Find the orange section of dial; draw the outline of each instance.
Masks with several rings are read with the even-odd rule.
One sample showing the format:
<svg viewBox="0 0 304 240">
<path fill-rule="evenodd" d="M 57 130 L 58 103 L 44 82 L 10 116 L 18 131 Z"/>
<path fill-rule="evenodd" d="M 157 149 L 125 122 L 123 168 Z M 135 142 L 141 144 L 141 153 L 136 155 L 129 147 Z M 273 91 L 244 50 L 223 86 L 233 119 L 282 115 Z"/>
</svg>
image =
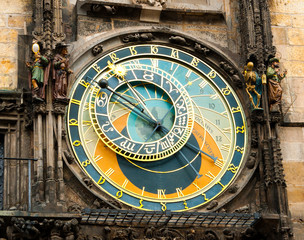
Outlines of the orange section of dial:
<svg viewBox="0 0 304 240">
<path fill-rule="evenodd" d="M 95 156 L 99 156 L 103 157 L 103 160 L 97 162 L 98 167 L 104 172 L 112 172 L 110 179 L 114 182 L 121 187 L 125 184 L 125 189 L 135 194 L 140 198 L 140 196 L 149 197 L 157 199 L 159 194 L 157 194 L 146 192 L 144 190 L 137 187 L 133 184 L 129 182 L 127 178 L 120 169 L 115 152 L 108 148 L 103 142 L 99 140 L 95 152 Z M 196 192 L 198 188 L 202 188 L 209 184 L 213 180 L 205 175 L 207 172 L 211 172 L 215 177 L 219 173 L 221 169 L 214 164 L 214 161 L 207 156 L 203 154 L 201 154 L 202 159 L 201 170 L 198 172 L 204 176 L 195 180 L 194 184 L 190 184 L 187 188 L 181 190 L 183 195 L 188 195 Z M 206 131 L 205 142 L 204 141 L 204 137 L 205 129 L 195 122 L 194 126 L 193 133 L 200 146 L 204 143 L 203 151 L 211 155 L 221 158 L 222 157 L 219 149 L 217 145 L 209 133 Z M 127 121 L 127 114 L 126 114 L 115 121 L 115 126 L 118 131 L 122 131 Z M 174 193 L 166 195 L 166 199 L 174 198 L 178 198 L 178 193 Z M 177 185 L 176 188 L 180 188 Z"/>
</svg>

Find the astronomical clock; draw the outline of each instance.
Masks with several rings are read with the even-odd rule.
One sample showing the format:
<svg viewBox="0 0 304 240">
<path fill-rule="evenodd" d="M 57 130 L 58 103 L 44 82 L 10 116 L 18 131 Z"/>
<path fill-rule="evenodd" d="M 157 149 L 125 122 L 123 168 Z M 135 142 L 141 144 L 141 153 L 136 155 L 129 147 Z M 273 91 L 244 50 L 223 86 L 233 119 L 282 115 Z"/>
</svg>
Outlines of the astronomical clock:
<svg viewBox="0 0 304 240">
<path fill-rule="evenodd" d="M 75 76 L 74 82 L 70 90 L 70 100 L 66 114 L 66 123 L 69 145 L 75 157 L 79 171 L 93 182 L 95 192 L 121 202 L 126 209 L 131 207 L 140 210 L 167 211 L 184 211 L 206 207 L 215 200 L 219 203 L 227 201 L 227 191 L 239 177 L 244 167 L 244 163 L 248 150 L 248 126 L 243 105 L 234 83 L 226 72 L 212 61 L 211 57 L 201 51 L 202 45 L 196 44 L 196 50 L 190 48 L 188 43 L 194 40 L 176 37 L 177 41 L 165 41 L 154 38 L 142 41 L 123 41 L 115 46 L 103 46 L 103 50 L 88 60 L 86 64 L 78 65 L 78 72 Z M 147 36 L 160 34 L 156 31 Z M 125 36 L 115 36 L 120 40 Z M 183 39 L 184 44 L 177 44 Z"/>
</svg>

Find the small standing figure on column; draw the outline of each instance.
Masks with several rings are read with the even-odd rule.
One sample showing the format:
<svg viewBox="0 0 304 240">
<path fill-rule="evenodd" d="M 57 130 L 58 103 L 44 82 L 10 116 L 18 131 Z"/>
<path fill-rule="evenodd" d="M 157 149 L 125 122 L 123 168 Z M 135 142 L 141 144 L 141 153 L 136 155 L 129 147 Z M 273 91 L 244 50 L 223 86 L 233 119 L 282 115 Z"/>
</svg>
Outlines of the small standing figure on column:
<svg viewBox="0 0 304 240">
<path fill-rule="evenodd" d="M 56 48 L 58 52 L 55 56 L 53 62 L 53 71 L 54 89 L 53 93 L 54 99 L 58 100 L 62 100 L 64 101 L 68 100 L 67 97 L 68 80 L 69 74 L 72 74 L 73 72 L 69 67 L 69 58 L 67 58 L 68 53 L 67 46 L 68 45 L 62 44 L 58 44 Z"/>
<path fill-rule="evenodd" d="M 281 81 L 285 78 L 287 74 L 287 70 L 283 71 L 285 72 L 280 72 L 279 58 L 271 58 L 269 61 L 270 66 L 268 66 L 266 74 L 268 82 L 268 94 L 270 109 L 270 111 L 275 112 L 280 112 L 280 108 L 282 96 L 282 92 Z"/>
<path fill-rule="evenodd" d="M 30 71 L 29 78 L 29 86 L 32 90 L 32 95 L 34 100 L 39 101 L 44 101 L 45 97 L 45 86 L 47 85 L 49 73 L 49 67 L 50 69 L 49 61 L 48 59 L 40 54 L 40 48 L 38 43 L 34 42 L 32 46 L 32 50 L 34 53 L 34 62 L 27 62 L 26 64 Z"/>
<path fill-rule="evenodd" d="M 248 62 L 248 64 L 244 67 L 244 71 L 243 73 L 246 85 L 246 91 L 249 97 L 249 98 L 254 111 L 256 109 L 261 109 L 260 106 L 261 99 L 262 93 L 262 81 L 257 72 L 253 71 L 254 64 L 252 62 Z"/>
</svg>

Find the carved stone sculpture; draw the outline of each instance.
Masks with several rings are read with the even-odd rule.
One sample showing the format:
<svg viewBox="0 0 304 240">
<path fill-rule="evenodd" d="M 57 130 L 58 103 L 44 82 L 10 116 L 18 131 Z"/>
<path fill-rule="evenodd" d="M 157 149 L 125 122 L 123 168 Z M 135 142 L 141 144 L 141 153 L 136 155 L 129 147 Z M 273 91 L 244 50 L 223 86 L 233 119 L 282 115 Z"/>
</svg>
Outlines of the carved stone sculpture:
<svg viewBox="0 0 304 240">
<path fill-rule="evenodd" d="M 146 4 L 152 6 L 163 6 L 166 2 L 168 0 L 133 0 L 133 3 L 136 4 Z"/>
<path fill-rule="evenodd" d="M 53 71 L 54 89 L 53 93 L 54 99 L 59 100 L 67 100 L 67 96 L 68 78 L 69 74 L 72 74 L 73 72 L 69 67 L 69 58 L 67 58 L 68 53 L 67 49 L 67 45 L 62 44 L 58 44 L 57 49 L 58 53 L 55 56 L 53 62 Z"/>
<path fill-rule="evenodd" d="M 287 73 L 287 69 L 282 73 L 280 73 L 279 59 L 277 58 L 271 58 L 269 61 L 269 65 L 267 69 L 267 73 L 266 74 L 268 82 L 268 94 L 270 109 L 270 111 L 276 111 L 276 112 L 280 111 L 280 107 L 282 95 L 281 81 L 284 79 Z"/>
</svg>

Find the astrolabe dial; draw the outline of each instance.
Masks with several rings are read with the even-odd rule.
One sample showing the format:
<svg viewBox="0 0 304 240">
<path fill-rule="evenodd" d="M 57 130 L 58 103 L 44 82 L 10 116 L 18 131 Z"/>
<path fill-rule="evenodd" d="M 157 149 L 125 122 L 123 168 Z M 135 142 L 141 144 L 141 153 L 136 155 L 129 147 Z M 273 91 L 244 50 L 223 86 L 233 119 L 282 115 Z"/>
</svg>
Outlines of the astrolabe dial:
<svg viewBox="0 0 304 240">
<path fill-rule="evenodd" d="M 171 46 L 151 44 L 139 44 L 113 50 L 105 54 L 84 70 L 76 80 L 70 95 L 71 99 L 67 114 L 67 123 L 70 143 L 81 168 L 92 180 L 101 191 L 126 204 L 139 209 L 148 210 L 159 210 L 184 211 L 204 205 L 224 193 L 239 173 L 248 144 L 247 127 L 244 112 L 236 93 L 226 80 L 219 73 L 200 58 L 188 52 Z"/>
<path fill-rule="evenodd" d="M 119 71 L 126 72 L 125 77 L 116 73 L 115 69 L 125 69 L 132 66 L 129 61 L 123 65 L 118 65 L 96 80 L 100 88 L 95 87 L 91 95 L 91 119 L 94 119 L 93 125 L 101 140 L 110 148 L 117 153 L 129 159 L 141 161 L 156 161 L 172 155 L 179 151 L 187 142 L 191 134 L 194 123 L 194 111 L 192 106 L 192 102 L 188 93 L 180 83 L 171 76 L 166 76 L 165 72 L 156 72 L 140 69 L 133 69 L 129 71 Z"/>
</svg>

